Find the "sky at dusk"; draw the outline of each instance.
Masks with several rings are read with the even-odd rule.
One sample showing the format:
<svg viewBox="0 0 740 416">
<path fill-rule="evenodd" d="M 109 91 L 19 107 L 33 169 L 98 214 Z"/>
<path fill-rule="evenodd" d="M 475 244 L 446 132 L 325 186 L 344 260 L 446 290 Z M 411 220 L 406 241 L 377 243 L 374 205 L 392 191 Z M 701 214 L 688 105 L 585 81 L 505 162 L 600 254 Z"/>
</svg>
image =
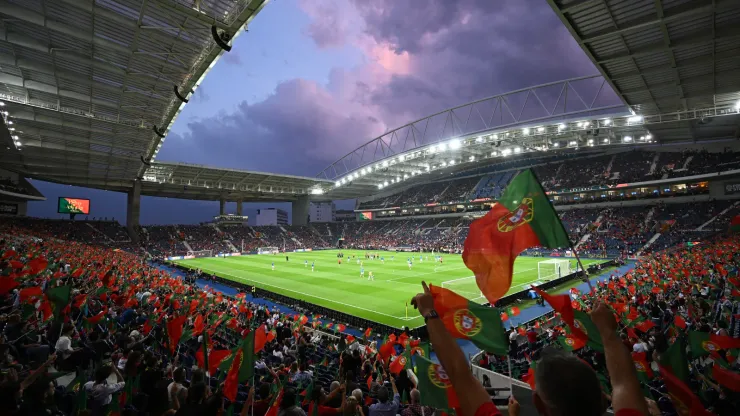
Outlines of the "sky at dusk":
<svg viewBox="0 0 740 416">
<path fill-rule="evenodd" d="M 596 73 L 597 71 L 544 0 L 431 0 L 420 2 L 389 0 L 272 0 L 252 22 L 248 31 L 234 41 L 233 49 L 218 62 L 180 114 L 156 160 L 204 164 L 211 166 L 313 176 L 348 152 L 388 130 L 449 107 L 507 91 L 553 81 Z M 91 198 L 92 215 L 125 221 L 126 198 L 124 194 L 31 181 L 48 199 L 43 203 L 29 203 L 29 216 L 56 217 L 56 197 L 60 196 Z M 142 197 L 141 224 L 196 223 L 210 220 L 218 211 L 218 203 Z M 253 218 L 259 206 L 277 206 L 289 210 L 290 204 L 270 205 L 245 204 L 245 213 Z M 233 203 L 226 206 L 229 213 L 237 210 Z"/>
</svg>

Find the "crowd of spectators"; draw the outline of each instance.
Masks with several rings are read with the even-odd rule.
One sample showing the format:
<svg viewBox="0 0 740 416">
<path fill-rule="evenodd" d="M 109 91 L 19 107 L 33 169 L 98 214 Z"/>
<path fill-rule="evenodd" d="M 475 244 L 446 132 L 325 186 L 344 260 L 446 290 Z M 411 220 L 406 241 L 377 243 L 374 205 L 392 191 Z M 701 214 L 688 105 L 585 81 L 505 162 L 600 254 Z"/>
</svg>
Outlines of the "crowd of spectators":
<svg viewBox="0 0 740 416">
<path fill-rule="evenodd" d="M 320 414 L 385 414 L 380 410 L 407 415 L 418 407 L 420 394 L 406 372 L 394 374 L 384 362 L 375 360 L 376 343 L 370 338 L 365 346 L 314 318 L 314 329 L 321 323 L 322 333 L 303 326 L 309 318 L 287 314 L 274 305 L 265 305 L 243 294 L 230 298 L 212 290 L 203 290 L 147 263 L 142 256 L 64 239 L 45 233 L 42 237 L 21 223 L 0 222 L 0 308 L 1 352 L 0 396 L 3 402 L 2 414 L 15 415 L 131 414 L 138 415 L 218 415 L 223 411 L 264 416 L 277 396 L 276 414 L 306 415 L 312 406 L 320 406 Z M 231 367 L 225 353 L 236 348 L 251 331 L 255 341 L 254 378 L 232 383 L 224 377 Z M 203 344 L 209 351 L 209 363 L 204 363 Z M 401 349 L 414 340 L 404 336 L 406 343 L 398 342 Z M 309 395 L 297 396 L 307 387 Z M 403 405 L 399 393 L 404 393 Z"/>
<path fill-rule="evenodd" d="M 689 150 L 670 152 L 658 152 L 637 150 L 613 154 L 589 155 L 545 162 L 538 159 L 532 159 L 531 166 L 546 190 L 558 190 L 577 187 L 631 183 L 725 171 L 740 168 L 740 156 L 737 152 L 727 151 L 715 153 Z M 359 209 L 369 209 L 417 206 L 432 203 L 439 203 L 469 201 L 479 198 L 498 198 L 518 170 L 509 170 L 483 174 L 475 170 L 470 172 L 471 176 L 413 186 L 390 195 L 363 202 L 359 205 Z M 518 163 L 519 169 L 528 167 L 526 163 Z"/>
<path fill-rule="evenodd" d="M 670 399 L 674 391 L 667 386 L 661 367 L 668 368 L 696 394 L 700 406 L 718 415 L 733 415 L 740 412 L 739 386 L 719 377 L 717 367 L 727 369 L 736 381 L 740 365 L 737 347 L 740 343 L 740 279 L 738 272 L 740 265 L 740 237 L 736 235 L 717 239 L 690 247 L 682 246 L 670 251 L 655 253 L 645 258 L 623 276 L 613 275 L 607 280 L 594 285 L 592 292 L 573 290 L 564 296 L 570 299 L 557 308 L 558 314 L 547 316 L 528 325 L 509 330 L 509 364 L 505 357 L 483 353 L 477 364 L 503 374 L 529 381 L 530 364 L 554 347 L 571 351 L 597 372 L 605 393 L 610 394 L 609 381 L 613 381 L 611 368 L 607 369 L 609 357 L 605 355 L 606 341 L 600 342 L 590 331 L 586 339 L 578 338 L 564 320 L 568 310 L 591 312 L 599 302 L 606 304 L 618 320 L 618 343 L 624 344 L 632 354 L 635 365 L 641 372 L 641 388 L 656 415 L 683 414 Z M 704 339 L 712 339 L 716 348 L 703 347 Z M 694 407 L 689 414 L 696 415 L 699 407 Z"/>
<path fill-rule="evenodd" d="M 419 416 L 435 410 L 422 405 L 426 393 L 413 372 L 395 369 L 383 358 L 422 343 L 403 334 L 373 334 L 364 345 L 345 333 L 339 322 L 325 322 L 308 310 L 299 316 L 244 294 L 231 297 L 199 287 L 147 262 L 143 256 L 81 241 L 88 237 L 42 220 L 0 221 L 0 350 L 2 354 L 0 386 L 4 415 L 132 414 L 137 415 L 215 415 L 222 412 L 306 416 L 318 405 L 318 414 Z M 582 311 L 602 310 L 591 315 L 602 336 L 597 343 L 591 332 L 585 346 L 563 341 L 568 334 L 559 318 L 509 332 L 511 365 L 505 356 L 483 354 L 477 364 L 537 384 L 537 394 L 548 394 L 548 373 L 528 371 L 533 360 L 544 368 L 565 357 L 557 354 L 549 357 L 546 348 L 560 343 L 591 367 L 603 382 L 602 387 L 615 409 L 621 405 L 624 362 L 614 366 L 614 348 L 629 348 L 638 363 L 645 362 L 654 374 L 640 384 L 649 404 L 668 415 L 676 410 L 657 364 L 665 365 L 671 345 L 685 346 L 693 338 L 713 335 L 734 339 L 740 335 L 739 266 L 740 239 L 736 235 L 648 256 L 624 276 L 613 276 L 589 293 L 571 292 L 572 301 L 563 304 Z M 717 364 L 738 371 L 737 351 L 720 349 L 708 355 L 691 343 L 685 382 L 699 395 L 702 405 L 719 415 L 738 414 L 738 401 L 727 380 L 717 378 Z M 462 414 L 497 415 L 487 392 L 471 374 L 464 356 L 439 321 L 432 321 L 428 329 L 432 344 L 460 398 Z M 419 230 L 464 229 L 469 220 L 449 218 L 405 221 L 342 224 L 346 228 L 402 238 Z M 606 227 L 628 232 L 637 225 L 615 220 L 616 215 L 630 215 L 629 209 L 597 213 L 576 209 L 564 216 L 572 227 L 584 228 L 601 216 Z M 250 376 L 242 379 L 240 367 L 229 360 L 230 351 L 238 352 L 245 339 L 254 339 L 255 360 L 245 358 Z M 550 399 L 566 404 L 568 393 L 580 394 L 585 406 L 590 378 Z M 672 207 L 658 207 L 652 217 L 682 219 L 688 212 Z M 413 299 L 425 317 L 434 302 L 428 292 Z M 617 311 L 619 338 L 609 339 L 612 311 Z M 211 232 L 183 226 L 181 232 L 191 236 Z M 517 414 L 518 404 L 512 399 L 510 410 Z M 317 233 L 306 228 L 294 235 Z M 209 363 L 204 362 L 203 347 L 208 351 Z M 602 392 L 596 383 L 596 399 Z M 567 365 L 584 365 L 577 360 Z"/>
</svg>

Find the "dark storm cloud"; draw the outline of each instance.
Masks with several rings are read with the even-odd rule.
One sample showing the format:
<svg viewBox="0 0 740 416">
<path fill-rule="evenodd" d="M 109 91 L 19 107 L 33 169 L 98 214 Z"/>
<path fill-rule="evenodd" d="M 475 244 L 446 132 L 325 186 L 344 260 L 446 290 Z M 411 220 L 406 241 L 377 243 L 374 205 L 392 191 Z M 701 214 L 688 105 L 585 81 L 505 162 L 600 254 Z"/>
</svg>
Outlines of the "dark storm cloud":
<svg viewBox="0 0 740 416">
<path fill-rule="evenodd" d="M 355 136 L 368 137 L 378 129 L 379 122 L 360 113 L 354 114 L 314 82 L 298 79 L 281 83 L 273 94 L 265 100 L 254 104 L 242 102 L 234 112 L 189 122 L 185 135 L 171 135 L 158 160 L 173 160 L 242 169 L 312 176 L 338 158 L 338 154 L 352 150 L 354 145 L 350 138 Z"/>
<path fill-rule="evenodd" d="M 387 44 L 398 53 L 411 53 L 414 70 L 409 74 L 395 74 L 391 81 L 375 92 L 373 101 L 391 112 L 406 111 L 410 108 L 420 108 L 419 116 L 476 99 L 525 87 L 597 72 L 547 4 L 540 0 L 520 0 L 498 1 L 484 0 L 426 1 L 423 9 L 418 9 L 418 3 L 389 0 L 368 2 L 357 0 L 356 4 L 366 24 L 365 32 L 377 42 Z"/>
</svg>

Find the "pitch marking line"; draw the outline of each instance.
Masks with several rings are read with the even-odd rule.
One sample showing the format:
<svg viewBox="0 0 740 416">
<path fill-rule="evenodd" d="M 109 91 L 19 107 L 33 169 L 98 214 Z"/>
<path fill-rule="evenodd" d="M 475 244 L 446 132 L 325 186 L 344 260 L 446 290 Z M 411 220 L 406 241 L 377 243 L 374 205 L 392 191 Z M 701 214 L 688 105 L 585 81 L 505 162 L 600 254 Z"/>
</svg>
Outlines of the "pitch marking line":
<svg viewBox="0 0 740 416">
<path fill-rule="evenodd" d="M 229 273 L 213 270 L 219 273 L 244 281 L 248 281 L 290 292 L 299 294 L 301 295 L 318 299 L 365 311 L 405 321 L 411 320 L 415 318 L 401 317 L 391 315 L 381 312 L 346 303 L 322 297 L 308 294 L 298 291 L 259 281 L 246 278 Z M 202 270 L 206 270 L 204 267 Z"/>
</svg>

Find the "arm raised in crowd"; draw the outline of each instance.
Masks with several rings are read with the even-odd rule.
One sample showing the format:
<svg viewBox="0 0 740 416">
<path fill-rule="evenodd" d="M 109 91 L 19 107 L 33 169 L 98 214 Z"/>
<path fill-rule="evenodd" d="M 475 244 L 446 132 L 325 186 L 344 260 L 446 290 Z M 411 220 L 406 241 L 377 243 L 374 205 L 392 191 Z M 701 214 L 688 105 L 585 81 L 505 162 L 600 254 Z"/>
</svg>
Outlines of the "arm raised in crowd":
<svg viewBox="0 0 740 416">
<path fill-rule="evenodd" d="M 622 409 L 634 409 L 647 416 L 648 412 L 645 399 L 642 393 L 634 364 L 629 352 L 617 333 L 617 323 L 612 312 L 603 303 L 599 303 L 591 313 L 591 317 L 601 336 L 606 358 L 606 363 L 612 386 L 612 407 L 615 413 Z"/>
<path fill-rule="evenodd" d="M 453 387 L 457 393 L 463 416 L 475 416 L 479 408 L 487 403 L 492 404 L 491 398 L 483 386 L 472 374 L 467 359 L 455 340 L 448 333 L 440 318 L 433 318 L 427 320 L 427 330 L 435 352 L 447 374 Z M 422 282 L 424 292 L 418 294 L 413 298 L 412 303 L 419 311 L 422 316 L 427 317 L 434 309 L 434 300 L 427 284 Z M 492 408 L 496 412 L 491 414 L 500 414 L 493 405 Z"/>
</svg>

